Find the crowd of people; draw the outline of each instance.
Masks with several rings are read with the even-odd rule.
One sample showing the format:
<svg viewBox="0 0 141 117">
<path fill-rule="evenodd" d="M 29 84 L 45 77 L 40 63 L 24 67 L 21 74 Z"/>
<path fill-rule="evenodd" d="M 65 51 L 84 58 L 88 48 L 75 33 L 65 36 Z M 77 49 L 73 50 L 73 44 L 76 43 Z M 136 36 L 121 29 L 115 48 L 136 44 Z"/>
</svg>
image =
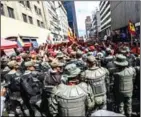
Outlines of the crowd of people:
<svg viewBox="0 0 141 117">
<path fill-rule="evenodd" d="M 1 58 L 1 67 L 2 71 L 1 78 L 1 115 L 6 116 L 44 116 L 42 117 L 70 116 L 122 116 L 126 115 L 128 117 L 132 117 L 132 101 L 134 94 L 139 102 L 140 96 L 140 52 L 133 50 L 129 43 L 114 43 L 110 41 L 103 41 L 99 42 L 95 42 L 87 43 L 83 44 L 73 43 L 69 45 L 66 44 L 58 46 L 49 46 L 48 44 L 44 44 L 38 48 L 27 51 L 25 51 L 22 49 L 17 50 L 16 55 L 12 55 L 9 57 L 4 54 Z M 109 104 L 110 100 L 114 100 L 110 104 L 112 110 L 110 109 Z M 140 113 L 136 110 L 138 115 Z"/>
</svg>

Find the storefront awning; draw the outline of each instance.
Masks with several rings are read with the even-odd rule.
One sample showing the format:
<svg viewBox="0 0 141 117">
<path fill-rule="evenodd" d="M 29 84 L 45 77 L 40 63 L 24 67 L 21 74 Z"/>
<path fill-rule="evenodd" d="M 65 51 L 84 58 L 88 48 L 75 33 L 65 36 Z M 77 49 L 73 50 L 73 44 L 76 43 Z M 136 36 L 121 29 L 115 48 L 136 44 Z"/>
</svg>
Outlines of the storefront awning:
<svg viewBox="0 0 141 117">
<path fill-rule="evenodd" d="M 17 48 L 18 47 L 17 42 L 10 41 L 5 39 L 1 39 L 1 44 L 0 49 L 5 50 L 3 49 L 8 49 Z"/>
</svg>

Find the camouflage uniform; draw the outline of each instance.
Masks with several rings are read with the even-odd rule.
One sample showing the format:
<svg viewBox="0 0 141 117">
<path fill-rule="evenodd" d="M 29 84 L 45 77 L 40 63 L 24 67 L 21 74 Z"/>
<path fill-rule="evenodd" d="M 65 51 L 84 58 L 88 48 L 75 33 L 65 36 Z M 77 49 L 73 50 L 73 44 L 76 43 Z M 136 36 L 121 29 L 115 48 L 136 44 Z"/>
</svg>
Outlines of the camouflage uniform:
<svg viewBox="0 0 141 117">
<path fill-rule="evenodd" d="M 93 96 L 91 87 L 85 83 L 81 83 L 76 85 L 70 86 L 69 86 L 65 84 L 61 84 L 58 86 L 54 87 L 50 101 L 50 103 L 49 108 L 52 115 L 53 116 L 86 116 L 88 110 L 91 110 L 94 106 L 94 96 Z M 80 69 L 75 66 L 77 65 L 73 64 L 69 64 L 71 65 L 67 65 L 65 69 L 68 69 L 65 71 L 67 71 L 65 75 L 68 79 L 70 79 L 79 75 L 80 73 Z M 87 108 L 87 112 L 86 110 Z"/>
<path fill-rule="evenodd" d="M 21 80 L 22 96 L 23 94 L 24 103 L 25 103 L 27 107 L 26 111 L 28 116 L 41 116 L 42 114 L 40 106 L 41 106 L 41 100 L 42 92 L 43 84 L 44 74 L 40 74 L 40 73 L 36 71 L 32 71 L 26 70 L 22 76 Z M 25 62 L 25 67 L 35 66 L 34 65 L 32 61 L 27 61 L 29 62 Z"/>
<path fill-rule="evenodd" d="M 125 56 L 124 56 L 120 54 L 118 56 L 117 54 L 116 61 L 113 62 L 118 66 L 120 66 L 118 71 L 114 73 L 114 90 L 116 91 L 115 94 L 117 98 L 116 101 L 118 105 L 118 111 L 122 114 L 126 114 L 127 116 L 131 116 L 132 112 L 132 101 L 133 85 L 133 77 L 134 79 L 136 72 L 135 74 L 135 69 L 131 67 L 126 67 L 128 66 L 128 62 Z M 125 112 L 124 109 L 124 105 L 125 107 Z"/>
<path fill-rule="evenodd" d="M 105 109 L 107 108 L 106 105 L 107 98 L 106 95 L 106 79 L 108 79 L 109 74 L 108 70 L 102 67 L 98 67 L 94 66 L 90 68 L 82 73 L 81 75 L 82 81 L 83 79 L 86 83 L 90 84 L 91 88 L 92 86 L 93 93 L 95 98 L 96 108 L 101 108 Z M 95 57 L 91 56 L 90 56 L 88 57 L 88 61 L 93 62 L 97 61 L 95 59 Z"/>
<path fill-rule="evenodd" d="M 9 114 L 9 116 L 22 116 L 24 115 L 23 108 L 23 101 L 21 95 L 20 83 L 21 73 L 15 70 L 11 70 L 6 76 L 6 82 L 8 89 L 9 94 L 8 97 L 9 97 L 7 101 L 8 101 L 7 104 L 8 104 L 7 109 L 7 110 Z M 15 61 L 10 61 L 8 64 L 9 67 L 12 68 L 10 67 L 14 67 L 19 64 Z"/>
<path fill-rule="evenodd" d="M 43 106 L 42 104 L 45 113 L 46 113 L 47 116 L 51 116 L 49 112 L 49 108 L 47 107 L 49 107 L 48 100 L 50 100 L 50 97 L 52 93 L 52 89 L 56 86 L 60 84 L 61 82 L 62 73 L 56 72 L 51 69 L 49 69 L 46 73 L 45 71 L 44 86 L 43 98 L 42 102 L 43 100 Z M 63 67 L 64 65 L 64 64 L 57 61 L 52 61 L 50 64 L 50 65 L 52 68 L 57 67 Z"/>
</svg>

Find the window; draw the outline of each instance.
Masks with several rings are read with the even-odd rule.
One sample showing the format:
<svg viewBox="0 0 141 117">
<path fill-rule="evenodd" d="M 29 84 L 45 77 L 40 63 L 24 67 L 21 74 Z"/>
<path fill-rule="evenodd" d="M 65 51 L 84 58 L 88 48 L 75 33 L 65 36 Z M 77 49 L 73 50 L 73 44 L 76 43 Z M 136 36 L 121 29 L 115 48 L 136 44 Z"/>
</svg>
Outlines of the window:
<svg viewBox="0 0 141 117">
<path fill-rule="evenodd" d="M 44 23 L 42 22 L 41 22 L 41 27 L 45 28 L 44 27 Z"/>
<path fill-rule="evenodd" d="M 20 4 L 24 5 L 24 1 L 19 1 Z"/>
<path fill-rule="evenodd" d="M 30 10 L 30 2 L 28 1 L 26 1 L 26 5 Z"/>
<path fill-rule="evenodd" d="M 9 17 L 14 18 L 15 18 L 14 14 L 14 10 L 12 8 L 8 7 L 7 6 L 8 10 Z"/>
<path fill-rule="evenodd" d="M 1 15 L 4 15 L 4 8 L 2 3 L 1 6 Z"/>
<path fill-rule="evenodd" d="M 38 15 L 38 11 L 36 6 L 34 6 L 35 11 Z"/>
<path fill-rule="evenodd" d="M 32 17 L 28 16 L 29 22 L 31 24 L 33 24 L 33 21 Z"/>
<path fill-rule="evenodd" d="M 27 22 L 27 15 L 23 14 L 22 13 L 23 19 L 24 20 L 22 21 Z"/>
<path fill-rule="evenodd" d="M 41 9 L 38 9 L 38 10 L 39 15 L 43 15 L 41 13 Z"/>
<path fill-rule="evenodd" d="M 40 28 L 40 22 L 41 21 L 37 20 L 37 24 Z"/>
</svg>

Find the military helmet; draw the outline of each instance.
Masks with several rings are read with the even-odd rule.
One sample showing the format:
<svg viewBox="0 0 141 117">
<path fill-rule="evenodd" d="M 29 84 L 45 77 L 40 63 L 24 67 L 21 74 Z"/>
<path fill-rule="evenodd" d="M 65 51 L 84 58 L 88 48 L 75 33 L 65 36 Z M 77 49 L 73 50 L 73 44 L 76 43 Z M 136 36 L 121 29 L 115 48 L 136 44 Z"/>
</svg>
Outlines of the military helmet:
<svg viewBox="0 0 141 117">
<path fill-rule="evenodd" d="M 126 56 L 122 55 L 123 54 L 119 54 L 116 56 L 116 60 L 114 61 L 115 65 L 122 66 L 128 66 L 128 62 Z"/>
<path fill-rule="evenodd" d="M 34 66 L 35 63 L 32 61 L 28 61 L 26 62 L 25 63 L 25 67 L 30 67 Z"/>
<path fill-rule="evenodd" d="M 75 64 L 71 63 L 73 64 L 68 64 L 65 68 L 65 72 L 66 73 L 62 74 L 68 78 L 73 78 L 80 74 L 81 71 Z"/>
<path fill-rule="evenodd" d="M 57 56 L 55 57 L 59 58 L 63 58 L 64 56 L 65 55 L 61 52 L 57 53 Z"/>
<path fill-rule="evenodd" d="M 22 53 L 19 55 L 23 58 L 27 58 L 28 56 L 28 54 L 26 53 Z"/>
<path fill-rule="evenodd" d="M 123 54 L 124 54 L 128 52 L 130 52 L 130 51 L 129 47 L 124 47 L 119 51 Z"/>
<path fill-rule="evenodd" d="M 14 60 L 9 62 L 8 63 L 7 65 L 11 68 L 19 64 Z"/>
<path fill-rule="evenodd" d="M 80 50 L 79 49 L 76 53 L 76 55 L 80 55 L 79 56 L 83 55 L 83 52 Z"/>
<path fill-rule="evenodd" d="M 95 57 L 91 55 L 92 56 L 88 56 L 87 59 L 87 61 L 91 63 L 96 63 L 97 61 Z"/>
<path fill-rule="evenodd" d="M 57 67 L 61 67 L 65 65 L 57 60 L 53 60 L 50 64 L 50 65 L 52 68 Z"/>
</svg>

